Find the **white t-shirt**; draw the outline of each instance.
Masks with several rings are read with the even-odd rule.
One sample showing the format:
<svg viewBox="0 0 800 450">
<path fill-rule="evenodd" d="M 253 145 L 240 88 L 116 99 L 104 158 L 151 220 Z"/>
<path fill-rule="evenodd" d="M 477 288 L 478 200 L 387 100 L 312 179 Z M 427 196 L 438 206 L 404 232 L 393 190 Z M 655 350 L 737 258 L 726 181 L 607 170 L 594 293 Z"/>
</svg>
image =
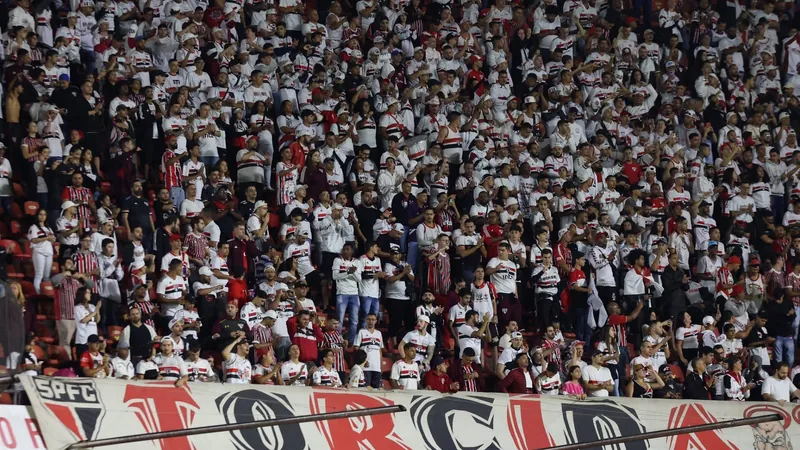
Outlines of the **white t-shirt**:
<svg viewBox="0 0 800 450">
<path fill-rule="evenodd" d="M 390 378 L 395 381 L 405 390 L 417 390 L 420 382 L 420 371 L 416 360 L 410 364 L 401 359 L 395 362 L 392 367 Z"/>
<path fill-rule="evenodd" d="M 773 376 L 770 376 L 765 379 L 762 386 L 762 394 L 769 394 L 777 401 L 783 400 L 789 403 L 791 392 L 796 389 L 793 385 L 791 379 L 788 377 L 783 380 L 779 380 Z"/>
<path fill-rule="evenodd" d="M 613 380 L 609 369 L 605 367 L 596 368 L 591 365 L 587 365 L 582 372 L 582 378 L 588 385 L 600 385 Z M 596 397 L 609 397 L 609 392 L 605 389 L 600 389 L 589 392 L 589 396 Z"/>
<path fill-rule="evenodd" d="M 460 350 L 460 357 L 463 357 L 464 348 L 472 348 L 475 352 L 475 362 L 481 365 L 482 343 L 482 338 L 471 337 L 473 333 L 480 330 L 477 328 L 469 325 L 465 323 L 457 328 L 459 346 Z"/>
<path fill-rule="evenodd" d="M 363 371 L 381 372 L 381 363 L 383 343 L 383 339 L 382 334 L 379 330 L 375 329 L 371 332 L 365 328 L 360 329 L 355 338 L 353 345 L 365 351 L 367 355 L 367 364 Z"/>
<path fill-rule="evenodd" d="M 501 260 L 496 257 L 490 260 L 487 265 L 487 268 L 493 268 L 500 267 L 497 271 L 491 275 L 491 281 L 498 293 L 512 294 L 516 294 L 516 286 L 517 264 L 510 260 Z"/>
<path fill-rule="evenodd" d="M 76 325 L 76 334 L 75 338 L 76 344 L 87 344 L 87 340 L 90 335 L 97 334 L 97 323 L 94 317 L 86 323 L 80 323 L 84 318 L 90 314 L 94 313 L 96 309 L 95 305 L 91 304 L 84 306 L 83 304 L 79 304 L 74 307 L 74 313 Z"/>
</svg>

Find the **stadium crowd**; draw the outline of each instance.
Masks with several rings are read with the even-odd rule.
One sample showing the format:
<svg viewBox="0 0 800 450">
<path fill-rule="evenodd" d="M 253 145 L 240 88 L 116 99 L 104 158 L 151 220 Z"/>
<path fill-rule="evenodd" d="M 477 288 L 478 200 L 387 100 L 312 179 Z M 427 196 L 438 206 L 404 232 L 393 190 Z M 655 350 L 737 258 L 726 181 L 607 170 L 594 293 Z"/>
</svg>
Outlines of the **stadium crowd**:
<svg viewBox="0 0 800 450">
<path fill-rule="evenodd" d="M 16 0 L 1 7 L 3 75 L 3 145 L 0 149 L 0 192 L 10 294 L 25 310 L 26 350 L 9 355 L 10 370 L 70 376 L 209 382 L 558 394 L 566 395 L 788 401 L 800 395 L 800 366 L 794 367 L 800 317 L 800 151 L 795 130 L 800 122 L 800 17 L 793 2 L 769 0 L 533 0 L 529 1 L 373 0 L 106 0 Z"/>
</svg>

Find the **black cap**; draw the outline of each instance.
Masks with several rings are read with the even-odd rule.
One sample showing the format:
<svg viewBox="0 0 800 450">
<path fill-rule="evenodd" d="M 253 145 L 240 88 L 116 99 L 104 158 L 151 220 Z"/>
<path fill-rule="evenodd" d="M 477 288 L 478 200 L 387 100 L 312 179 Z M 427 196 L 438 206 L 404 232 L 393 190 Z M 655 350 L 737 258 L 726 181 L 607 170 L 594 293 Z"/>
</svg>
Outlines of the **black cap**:
<svg viewBox="0 0 800 450">
<path fill-rule="evenodd" d="M 99 335 L 93 334 L 87 337 L 87 343 L 99 343 L 100 341 Z"/>
</svg>

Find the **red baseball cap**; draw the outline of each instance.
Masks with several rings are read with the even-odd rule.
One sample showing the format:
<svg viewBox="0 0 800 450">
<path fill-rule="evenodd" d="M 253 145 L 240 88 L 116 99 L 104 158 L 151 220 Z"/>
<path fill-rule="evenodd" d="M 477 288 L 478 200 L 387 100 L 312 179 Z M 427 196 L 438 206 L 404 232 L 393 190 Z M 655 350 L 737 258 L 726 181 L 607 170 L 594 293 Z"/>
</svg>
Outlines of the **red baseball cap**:
<svg viewBox="0 0 800 450">
<path fill-rule="evenodd" d="M 728 260 L 728 264 L 741 264 L 742 261 L 741 260 L 738 256 L 731 256 Z"/>
</svg>

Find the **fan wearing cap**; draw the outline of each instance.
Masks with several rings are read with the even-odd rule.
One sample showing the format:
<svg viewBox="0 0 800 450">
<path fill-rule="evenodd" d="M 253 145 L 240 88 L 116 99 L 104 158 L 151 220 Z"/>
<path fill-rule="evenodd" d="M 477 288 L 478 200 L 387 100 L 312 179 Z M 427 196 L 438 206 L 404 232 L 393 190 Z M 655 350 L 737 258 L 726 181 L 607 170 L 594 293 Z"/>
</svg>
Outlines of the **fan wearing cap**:
<svg viewBox="0 0 800 450">
<path fill-rule="evenodd" d="M 743 278 L 737 282 L 734 278 L 733 273 L 737 272 L 741 265 L 741 258 L 735 255 L 730 257 L 725 265 L 718 269 L 716 276 L 716 302 L 719 306 L 723 306 L 728 300 L 734 296 L 736 291 L 741 289 L 745 282 Z"/>
<path fill-rule="evenodd" d="M 84 228 L 83 221 L 79 221 L 77 217 L 77 205 L 69 200 L 65 200 L 61 206 L 61 214 L 56 221 L 56 230 L 58 234 L 58 240 L 62 247 L 60 251 L 60 255 L 69 255 L 77 250 L 80 243 L 80 237 L 83 233 Z"/>
<path fill-rule="evenodd" d="M 224 382 L 228 384 L 249 384 L 251 381 L 252 371 L 252 367 L 250 362 L 247 358 L 249 352 L 250 346 L 247 340 L 243 335 L 239 335 L 222 350 L 222 354 L 223 364 L 222 363 Z"/>
<path fill-rule="evenodd" d="M 398 350 L 402 358 L 407 359 L 408 354 L 412 354 L 411 358 L 415 363 L 419 363 L 423 370 L 428 370 L 435 351 L 435 338 L 427 331 L 430 323 L 430 318 L 424 314 L 417 317 L 417 325 L 415 329 L 408 332 L 403 338 L 398 346 Z M 407 353 L 405 349 L 414 349 Z"/>
<path fill-rule="evenodd" d="M 428 389 L 440 392 L 441 393 L 451 393 L 459 391 L 459 383 L 452 380 L 448 373 L 449 362 L 437 355 L 433 359 L 431 363 L 431 370 L 427 371 L 423 377 L 422 383 Z"/>
<path fill-rule="evenodd" d="M 117 353 L 115 357 L 111 359 L 110 366 L 112 370 L 111 377 L 127 380 L 133 379 L 135 376 L 135 369 L 130 357 L 130 344 L 126 342 L 119 342 L 116 347 Z"/>
<path fill-rule="evenodd" d="M 111 376 L 112 370 L 109 357 L 100 351 L 101 344 L 101 340 L 95 333 L 87 337 L 87 350 L 83 352 L 79 359 L 79 364 L 81 368 L 82 375 L 85 377 L 98 378 L 105 378 Z"/>
<path fill-rule="evenodd" d="M 528 347 L 521 332 L 517 331 L 510 332 L 510 345 L 503 350 L 497 361 L 495 368 L 496 375 L 501 379 L 503 379 L 509 369 L 509 364 L 513 362 L 519 354 L 528 352 Z"/>
</svg>

